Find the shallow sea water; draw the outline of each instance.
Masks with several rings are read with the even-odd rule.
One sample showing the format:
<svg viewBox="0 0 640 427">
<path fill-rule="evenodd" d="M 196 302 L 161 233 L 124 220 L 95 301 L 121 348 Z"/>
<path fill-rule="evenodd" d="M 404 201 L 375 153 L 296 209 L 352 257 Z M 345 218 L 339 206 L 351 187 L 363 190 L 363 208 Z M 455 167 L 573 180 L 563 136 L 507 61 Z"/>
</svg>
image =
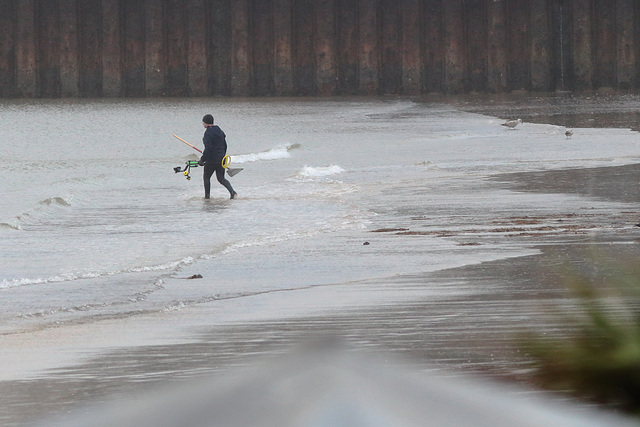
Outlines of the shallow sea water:
<svg viewBox="0 0 640 427">
<path fill-rule="evenodd" d="M 397 225 L 403 217 L 420 223 L 420 230 L 457 229 L 485 223 L 516 205 L 543 212 L 567 201 L 564 197 L 545 196 L 544 207 L 536 195 L 514 193 L 484 180 L 495 173 L 532 171 L 568 167 L 609 166 L 637 162 L 639 152 L 636 134 L 626 129 L 575 129 L 576 137 L 567 141 L 560 126 L 527 123 L 513 131 L 501 126 L 499 118 L 461 111 L 445 104 L 389 100 L 254 100 L 182 99 L 168 100 L 4 101 L 0 104 L 2 149 L 0 228 L 0 290 L 3 302 L 2 329 L 7 332 L 63 321 L 85 322 L 94 318 L 127 316 L 136 313 L 169 310 L 222 297 L 414 273 L 528 253 L 531 249 L 509 243 L 474 247 L 459 246 L 466 242 L 426 235 L 420 240 L 381 239 L 369 231 Z M 213 201 L 202 200 L 201 170 L 193 169 L 191 181 L 171 170 L 199 153 L 172 137 L 174 133 L 196 145 L 201 145 L 201 115 L 211 112 L 228 136 L 232 166 L 245 168 L 231 180 L 241 199 L 230 202 L 223 187 L 213 183 Z M 186 289 L 174 281 L 194 273 L 211 280 Z"/>
</svg>

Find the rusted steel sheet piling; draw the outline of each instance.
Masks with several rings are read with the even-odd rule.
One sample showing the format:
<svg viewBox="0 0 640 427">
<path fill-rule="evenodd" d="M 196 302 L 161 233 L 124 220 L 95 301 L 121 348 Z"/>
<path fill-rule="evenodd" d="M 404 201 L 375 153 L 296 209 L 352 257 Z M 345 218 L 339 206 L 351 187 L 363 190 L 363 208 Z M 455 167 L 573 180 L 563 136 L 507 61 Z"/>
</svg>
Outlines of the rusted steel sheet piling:
<svg viewBox="0 0 640 427">
<path fill-rule="evenodd" d="M 16 68 L 16 58 L 15 47 L 17 43 L 16 36 L 14 32 L 14 25 L 16 21 L 16 14 L 15 1 L 11 0 L 0 0 L 0 9 L 3 13 L 0 14 L 0 97 L 13 97 L 16 89 L 16 76 L 14 71 Z"/>
<path fill-rule="evenodd" d="M 317 0 L 315 7 L 315 14 L 316 42 L 315 46 L 316 58 L 316 78 L 317 94 L 322 96 L 333 95 L 336 91 L 337 72 L 336 67 L 336 29 L 335 12 L 336 4 L 341 0 Z"/>
<path fill-rule="evenodd" d="M 143 0 L 130 0 L 122 4 L 122 19 L 121 23 L 122 35 L 122 92 L 124 96 L 133 97 L 142 97 L 146 95 L 145 52 L 145 13 Z"/>
<path fill-rule="evenodd" d="M 637 50 L 639 46 L 635 43 L 638 38 L 637 17 L 634 13 L 640 5 L 634 0 L 616 0 L 616 13 L 615 20 L 618 27 L 616 39 L 616 78 L 617 86 L 621 89 L 631 89 L 637 86 Z"/>
<path fill-rule="evenodd" d="M 403 94 L 411 94 L 420 93 L 421 89 L 421 55 L 423 43 L 423 39 L 421 27 L 423 13 L 422 2 L 419 0 L 406 0 L 401 4 L 402 20 L 401 26 L 402 48 L 402 63 L 400 67 L 402 75 L 401 90 Z"/>
<path fill-rule="evenodd" d="M 533 91 L 544 91 L 553 86 L 552 85 L 551 75 L 552 76 L 551 58 L 553 44 L 552 35 L 554 27 L 551 25 L 550 14 L 551 11 L 547 8 L 548 0 L 529 0 L 530 5 L 529 18 L 530 20 L 529 41 L 530 63 L 530 89 Z M 555 10 L 557 17 L 563 19 L 560 14 L 561 10 Z M 564 31 L 561 24 L 561 31 Z"/>
<path fill-rule="evenodd" d="M 444 0 L 443 5 L 444 50 L 445 65 L 444 68 L 444 80 L 443 85 L 447 93 L 462 93 L 468 90 L 467 77 L 467 55 L 465 55 L 465 32 L 464 9 L 463 0 Z"/>
<path fill-rule="evenodd" d="M 59 5 L 60 33 L 60 57 L 59 61 L 60 87 L 60 96 L 65 97 L 76 96 L 80 95 L 78 89 L 79 75 L 78 44 L 77 5 L 76 0 L 59 0 L 58 7 Z"/>
<path fill-rule="evenodd" d="M 111 97 L 117 97 L 122 95 L 122 86 L 121 37 L 121 23 L 119 19 L 119 4 L 118 0 L 102 0 L 103 31 L 102 32 L 102 48 L 103 52 L 102 59 L 102 87 L 103 95 Z"/>
<path fill-rule="evenodd" d="M 352 95 L 358 93 L 359 86 L 358 67 L 359 36 L 358 25 L 358 0 L 340 0 L 340 11 L 337 15 L 337 94 L 344 95 Z"/>
<path fill-rule="evenodd" d="M 508 71 L 507 67 L 506 28 L 506 16 L 505 2 L 490 2 L 487 6 L 487 55 L 486 59 L 487 69 L 486 79 L 487 91 L 497 93 L 505 92 L 507 88 L 507 81 Z"/>
<path fill-rule="evenodd" d="M 22 0 L 16 4 L 16 18 L 14 22 L 14 26 L 15 48 L 14 52 L 15 56 L 14 60 L 16 65 L 15 88 L 15 93 L 27 97 L 39 96 L 36 89 L 37 73 L 37 60 L 36 27 L 36 15 L 35 0 Z"/>
<path fill-rule="evenodd" d="M 529 91 L 579 91 L 605 88 L 632 90 L 640 87 L 640 3 L 636 0 L 0 0 L 0 97 L 76 97 L 370 95 L 393 94 L 407 95 Z"/>
<path fill-rule="evenodd" d="M 443 5 L 443 0 L 423 0 L 424 6 L 422 18 L 423 33 L 419 35 L 424 38 L 424 48 L 422 54 L 422 93 L 440 93 L 445 90 L 444 81 L 445 61 Z"/>
<path fill-rule="evenodd" d="M 482 93 L 487 91 L 487 62 L 488 50 L 487 5 L 484 0 L 466 0 L 464 3 L 463 22 L 467 23 L 465 47 L 465 54 L 467 58 L 468 76 L 468 82 L 467 91 Z"/>
<path fill-rule="evenodd" d="M 571 42 L 571 53 L 573 57 L 573 72 L 572 77 L 573 85 L 575 90 L 591 90 L 594 86 L 594 74 L 593 39 L 592 33 L 593 29 L 593 0 L 573 0 L 571 3 L 571 13 L 573 17 L 572 23 Z"/>
</svg>

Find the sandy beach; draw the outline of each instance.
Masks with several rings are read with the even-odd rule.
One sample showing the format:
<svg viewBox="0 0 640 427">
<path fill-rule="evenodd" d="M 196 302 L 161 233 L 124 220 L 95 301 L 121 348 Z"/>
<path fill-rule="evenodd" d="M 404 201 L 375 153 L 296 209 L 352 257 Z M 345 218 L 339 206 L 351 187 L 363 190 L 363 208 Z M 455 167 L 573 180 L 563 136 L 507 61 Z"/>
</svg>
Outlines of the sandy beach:
<svg viewBox="0 0 640 427">
<path fill-rule="evenodd" d="M 483 225 L 483 233 L 474 232 L 473 227 L 456 233 L 468 235 L 465 245 L 478 247 L 495 240 L 527 241 L 539 253 L 424 274 L 396 276 L 395 283 L 371 281 L 336 286 L 328 299 L 321 286 L 253 296 L 252 317 L 246 318 L 247 298 L 220 300 L 173 312 L 120 319 L 106 319 L 95 323 L 33 331 L 27 335 L 0 337 L 3 348 L 1 363 L 16 369 L 4 371 L 0 391 L 3 397 L 0 413 L 0 424 L 13 427 L 46 417 L 81 414 L 85 405 L 138 393 L 165 382 L 189 380 L 206 375 L 224 375 L 268 357 L 289 352 L 299 344 L 316 337 L 333 336 L 347 348 L 387 357 L 391 366 L 399 361 L 417 372 L 432 372 L 445 377 L 475 375 L 516 383 L 535 391 L 528 383 L 531 364 L 514 344 L 515 334 L 534 327 L 561 328 L 553 314 L 559 303 L 565 303 L 568 295 L 559 272 L 562 265 L 585 266 L 585 250 L 595 247 L 601 252 L 636 259 L 640 253 L 637 205 L 639 201 L 637 186 L 640 165 L 614 167 L 510 174 L 492 177 L 493 181 L 520 191 L 543 193 L 575 193 L 630 204 L 628 210 L 605 211 L 598 209 L 557 213 L 547 219 L 525 211 Z M 418 225 L 422 218 L 414 216 L 412 224 L 399 223 L 384 230 L 362 230 L 361 242 L 379 238 L 421 238 Z M 350 305 L 350 296 L 357 295 L 359 286 L 377 290 L 384 295 L 385 287 L 393 288 L 388 301 L 368 309 Z M 424 283 L 430 283 L 431 296 L 407 302 L 394 300 L 400 289 L 407 294 Z M 212 315 L 234 320 L 215 326 Z M 450 240 L 454 232 L 443 228 L 437 235 Z M 261 320 L 259 307 L 270 307 Z M 288 315 L 273 317 L 275 311 Z"/>
<path fill-rule="evenodd" d="M 173 99 L 4 101 L 0 179 L 12 185 L 0 187 L 0 197 L 13 203 L 0 204 L 0 393 L 0 426 L 84 425 L 98 423 L 96 408 L 114 401 L 117 409 L 164 390 L 208 379 L 218 399 L 214 408 L 244 414 L 255 397 L 268 399 L 257 407 L 277 407 L 289 397 L 325 389 L 334 421 L 368 420 L 389 401 L 403 420 L 404 400 L 394 401 L 394 390 L 421 409 L 411 423 L 370 422 L 366 425 L 420 425 L 425 411 L 448 408 L 445 418 L 459 416 L 459 407 L 474 407 L 465 418 L 487 415 L 485 426 L 501 427 L 490 414 L 509 413 L 536 426 L 523 407 L 507 404 L 511 399 L 545 395 L 546 402 L 566 403 L 558 413 L 594 410 L 590 404 L 543 392 L 533 381 L 533 363 L 516 343 L 522 332 L 571 335 L 572 329 L 556 313 L 575 314 L 577 306 L 564 285 L 579 275 L 604 287 L 610 276 L 638 258 L 640 145 L 632 126 L 640 99 L 632 96 L 609 97 L 479 98 L 413 99 Z M 191 148 L 172 137 L 172 133 L 197 144 L 202 137 L 201 116 L 212 111 L 227 134 L 233 166 L 244 170 L 230 179 L 240 198 L 230 201 L 225 189 L 215 183 L 210 200 L 203 200 L 201 170 L 194 168 L 192 181 L 172 169 L 194 158 Z M 315 369 L 316 354 L 336 349 L 338 360 L 349 359 L 341 369 Z M 283 399 L 269 393 L 273 377 L 287 371 L 290 360 L 298 372 L 282 380 Z M 32 116 L 42 117 L 48 143 L 33 144 Z M 402 387 L 407 377 L 427 380 L 427 388 L 386 388 L 388 381 Z M 242 376 L 246 384 L 234 394 L 217 385 Z M 491 381 L 478 388 L 453 385 L 468 379 Z M 345 399 L 332 397 L 332 382 L 345 386 Z M 93 122 L 109 121 L 109 132 L 94 133 Z M 370 385 L 375 403 L 358 407 Z M 523 122 L 512 130 L 501 125 L 519 115 Z M 260 369 L 271 361 L 281 363 L 274 371 Z M 19 163 L 25 146 L 31 147 L 29 158 Z M 574 132 L 570 139 L 564 134 L 570 122 Z M 340 425 L 324 419 L 319 425 Z"/>
</svg>

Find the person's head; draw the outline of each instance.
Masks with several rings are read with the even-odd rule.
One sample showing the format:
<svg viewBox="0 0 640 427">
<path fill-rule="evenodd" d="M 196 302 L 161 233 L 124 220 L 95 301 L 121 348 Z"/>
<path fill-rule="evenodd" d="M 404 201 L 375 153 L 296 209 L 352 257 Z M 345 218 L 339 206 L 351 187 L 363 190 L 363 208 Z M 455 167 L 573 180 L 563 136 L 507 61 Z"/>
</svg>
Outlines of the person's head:
<svg viewBox="0 0 640 427">
<path fill-rule="evenodd" d="M 212 126 L 214 123 L 214 119 L 212 115 L 210 114 L 206 114 L 203 118 L 202 120 L 203 124 L 205 127 Z"/>
</svg>

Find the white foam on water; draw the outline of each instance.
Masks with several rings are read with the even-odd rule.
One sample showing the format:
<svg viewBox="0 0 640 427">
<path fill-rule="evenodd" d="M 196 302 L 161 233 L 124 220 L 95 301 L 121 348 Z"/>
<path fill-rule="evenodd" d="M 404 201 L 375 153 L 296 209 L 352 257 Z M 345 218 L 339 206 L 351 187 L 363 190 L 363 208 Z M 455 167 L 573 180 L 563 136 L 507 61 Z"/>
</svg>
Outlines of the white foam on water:
<svg viewBox="0 0 640 427">
<path fill-rule="evenodd" d="M 291 156 L 290 151 L 294 149 L 299 148 L 299 144 L 292 144 L 288 145 L 280 145 L 265 151 L 246 154 L 230 155 L 230 157 L 232 164 L 242 164 L 252 162 L 256 162 L 264 160 L 274 160 L 290 158 Z"/>
<path fill-rule="evenodd" d="M 321 178 L 336 175 L 346 171 L 338 165 L 332 165 L 320 167 L 305 166 L 301 170 L 297 172 L 296 176 L 304 178 Z"/>
</svg>

